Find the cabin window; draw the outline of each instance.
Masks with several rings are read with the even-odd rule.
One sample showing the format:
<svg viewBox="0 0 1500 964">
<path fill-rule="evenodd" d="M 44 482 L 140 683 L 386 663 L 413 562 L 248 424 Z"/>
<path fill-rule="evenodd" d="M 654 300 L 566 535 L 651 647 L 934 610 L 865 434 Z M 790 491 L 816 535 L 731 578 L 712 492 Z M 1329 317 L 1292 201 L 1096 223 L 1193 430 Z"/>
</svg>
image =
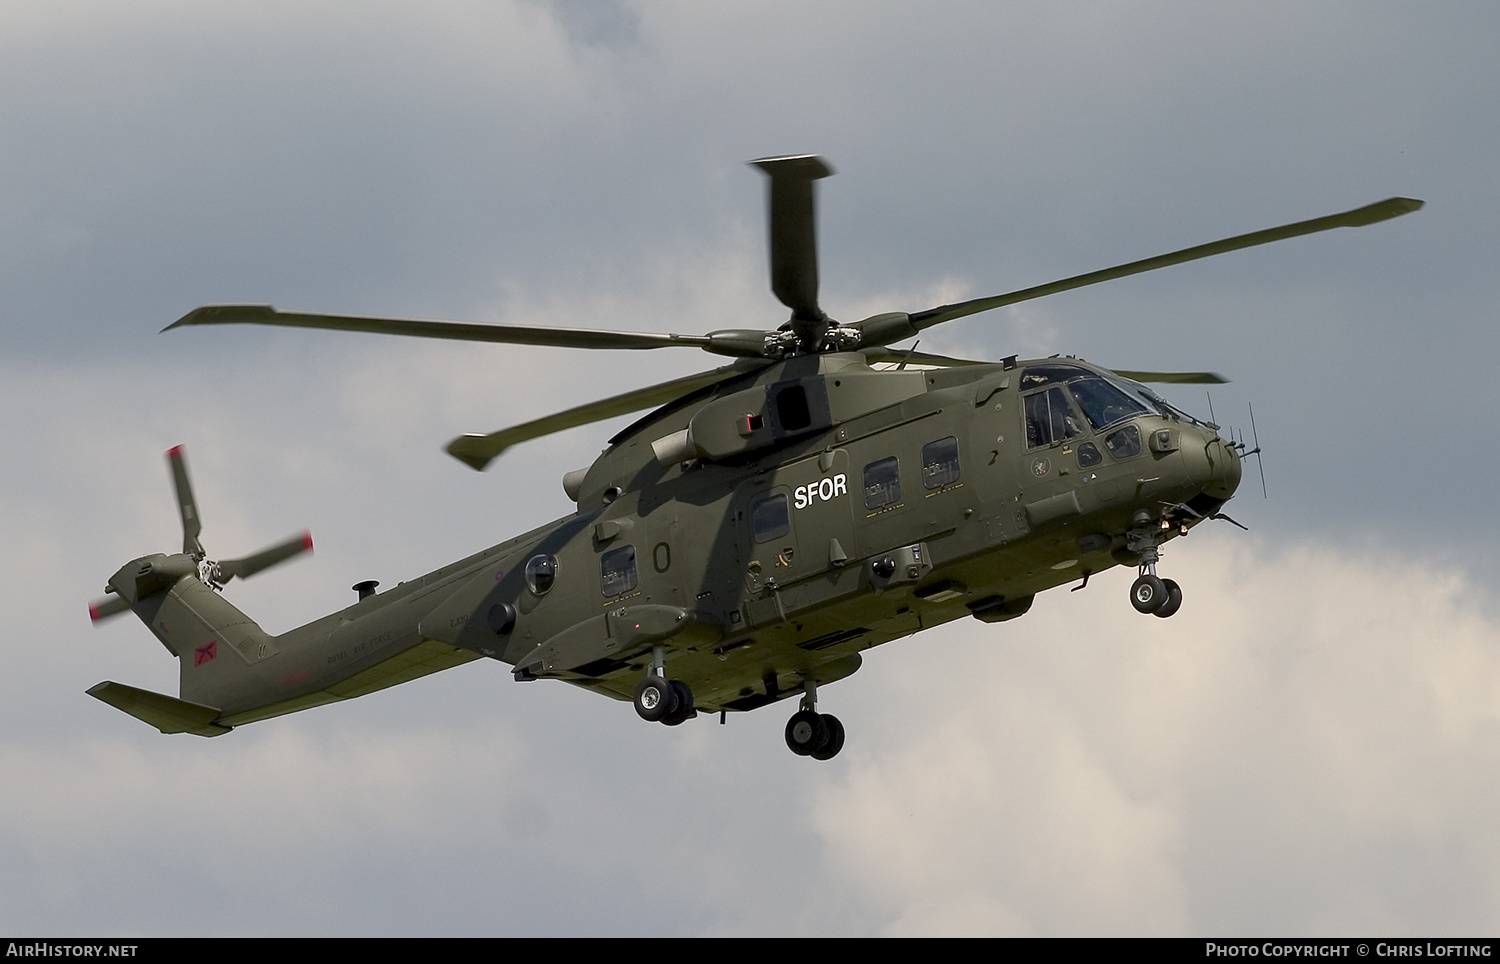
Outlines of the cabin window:
<svg viewBox="0 0 1500 964">
<path fill-rule="evenodd" d="M 949 437 L 926 444 L 922 451 L 922 480 L 925 488 L 934 489 L 957 482 L 960 475 L 958 445 L 956 437 Z"/>
<path fill-rule="evenodd" d="M 1043 447 L 1081 434 L 1082 430 L 1062 388 L 1054 387 L 1044 392 L 1039 392 L 1026 397 L 1024 401 L 1028 447 Z"/>
<path fill-rule="evenodd" d="M 751 521 L 755 543 L 763 543 L 780 538 L 789 532 L 789 513 L 787 496 L 779 494 L 754 502 L 751 511 Z"/>
<path fill-rule="evenodd" d="M 1083 442 L 1077 450 L 1077 457 L 1080 467 L 1085 468 L 1100 464 L 1103 460 L 1102 456 L 1094 442 Z"/>
<path fill-rule="evenodd" d="M 539 554 L 534 556 L 527 562 L 524 572 L 525 581 L 528 588 L 534 595 L 539 596 L 545 595 L 553 586 L 556 580 L 557 564 L 555 557 L 549 554 Z"/>
<path fill-rule="evenodd" d="M 1105 443 L 1112 456 L 1117 459 L 1124 459 L 1138 454 L 1141 450 L 1141 435 L 1136 425 L 1130 425 L 1105 437 Z"/>
<path fill-rule="evenodd" d="M 607 551 L 601 558 L 601 584 L 603 596 L 614 596 L 635 589 L 638 583 L 635 548 L 632 544 Z"/>
<path fill-rule="evenodd" d="M 895 456 L 866 465 L 863 472 L 864 502 L 866 509 L 875 509 L 899 501 L 901 496 L 898 461 Z"/>
</svg>

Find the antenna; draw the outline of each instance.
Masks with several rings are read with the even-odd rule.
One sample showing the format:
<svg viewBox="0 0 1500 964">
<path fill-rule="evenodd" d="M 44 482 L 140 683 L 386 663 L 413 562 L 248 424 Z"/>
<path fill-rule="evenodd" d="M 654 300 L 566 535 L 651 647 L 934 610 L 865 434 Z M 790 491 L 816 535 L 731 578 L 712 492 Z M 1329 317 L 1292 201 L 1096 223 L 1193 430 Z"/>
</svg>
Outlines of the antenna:
<svg viewBox="0 0 1500 964">
<path fill-rule="evenodd" d="M 1261 448 L 1258 441 L 1258 432 L 1256 428 L 1253 410 L 1253 403 L 1247 403 L 1252 424 L 1252 436 L 1256 447 L 1247 454 L 1253 454 L 1257 457 L 1257 461 L 1262 483 L 1263 493 L 1263 498 L 1268 498 L 1262 459 L 1261 458 Z"/>
</svg>

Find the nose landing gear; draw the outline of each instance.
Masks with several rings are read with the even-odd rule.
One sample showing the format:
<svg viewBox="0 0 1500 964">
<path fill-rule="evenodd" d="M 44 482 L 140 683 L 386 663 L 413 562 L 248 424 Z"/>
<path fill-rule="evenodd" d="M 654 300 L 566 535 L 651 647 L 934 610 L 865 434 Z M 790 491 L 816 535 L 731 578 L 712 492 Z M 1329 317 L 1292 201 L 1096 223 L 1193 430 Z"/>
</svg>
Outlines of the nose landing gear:
<svg viewBox="0 0 1500 964">
<path fill-rule="evenodd" d="M 845 739 L 845 731 L 840 719 L 830 714 L 820 714 L 815 711 L 816 695 L 816 685 L 812 682 L 807 682 L 799 711 L 793 715 L 786 726 L 785 737 L 788 747 L 796 754 L 820 760 L 829 760 L 841 752 Z"/>
<path fill-rule="evenodd" d="M 1180 609 L 1183 597 L 1181 589 L 1174 580 L 1158 578 L 1155 566 L 1159 559 L 1158 538 L 1158 528 L 1149 524 L 1149 519 L 1138 519 L 1138 525 L 1128 533 L 1128 547 L 1140 554 L 1139 573 L 1130 590 L 1131 605 L 1139 612 L 1152 614 L 1162 618 L 1170 617 Z M 1167 525 L 1164 519 L 1161 526 Z"/>
</svg>

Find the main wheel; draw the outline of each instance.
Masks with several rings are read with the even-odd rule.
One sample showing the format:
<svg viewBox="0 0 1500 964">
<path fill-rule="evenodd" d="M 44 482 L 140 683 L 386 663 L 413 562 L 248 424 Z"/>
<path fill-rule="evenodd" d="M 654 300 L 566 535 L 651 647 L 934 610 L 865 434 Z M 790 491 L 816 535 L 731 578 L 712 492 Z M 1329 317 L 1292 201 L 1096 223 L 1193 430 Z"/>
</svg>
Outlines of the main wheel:
<svg viewBox="0 0 1500 964">
<path fill-rule="evenodd" d="M 1166 591 L 1166 597 L 1158 608 L 1153 611 L 1154 615 L 1163 618 L 1170 617 L 1180 609 L 1182 602 L 1182 592 L 1178 584 L 1169 578 L 1162 581 Z"/>
<path fill-rule="evenodd" d="M 634 696 L 634 705 L 639 716 L 648 721 L 654 722 L 662 720 L 672 714 L 676 705 L 676 697 L 670 684 L 662 678 L 652 675 L 644 678 L 637 686 Z"/>
<path fill-rule="evenodd" d="M 823 714 L 822 719 L 829 732 L 828 742 L 821 748 L 809 754 L 815 759 L 820 760 L 833 759 L 841 750 L 845 741 L 845 733 L 844 726 L 838 718 L 830 714 Z"/>
<path fill-rule="evenodd" d="M 695 716 L 693 695 L 689 686 L 681 680 L 673 679 L 668 683 L 675 700 L 674 710 L 662 719 L 663 723 L 670 726 L 675 726 Z"/>
<path fill-rule="evenodd" d="M 1132 605 L 1140 613 L 1152 613 L 1161 606 L 1167 598 L 1167 590 L 1162 580 L 1153 575 L 1146 574 L 1140 576 L 1133 584 L 1130 592 Z"/>
<path fill-rule="evenodd" d="M 788 747 L 798 755 L 811 755 L 828 745 L 830 734 L 829 728 L 821 715 L 809 710 L 800 710 L 792 716 L 785 729 L 785 737 Z"/>
</svg>

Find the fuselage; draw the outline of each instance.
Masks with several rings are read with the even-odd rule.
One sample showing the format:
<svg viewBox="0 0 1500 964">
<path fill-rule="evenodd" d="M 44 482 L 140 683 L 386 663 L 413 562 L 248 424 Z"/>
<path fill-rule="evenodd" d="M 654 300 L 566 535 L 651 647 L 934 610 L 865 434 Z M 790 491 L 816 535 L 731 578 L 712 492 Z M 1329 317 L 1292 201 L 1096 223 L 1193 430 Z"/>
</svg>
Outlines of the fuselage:
<svg viewBox="0 0 1500 964">
<path fill-rule="evenodd" d="M 747 710 L 855 672 L 864 649 L 964 616 L 999 622 L 1025 613 L 1036 593 L 1139 559 L 1142 530 L 1158 542 L 1184 533 L 1231 498 L 1240 478 L 1239 454 L 1212 427 L 1183 415 L 1141 387 L 1081 361 L 1060 359 L 931 370 L 874 370 L 857 354 L 828 353 L 780 361 L 659 409 L 620 433 L 581 479 L 571 479 L 574 514 L 271 640 L 271 658 L 248 660 L 256 681 L 183 663 L 183 698 L 222 708 L 228 726 L 352 696 L 484 656 L 513 664 L 518 679 L 557 678 L 625 700 L 658 650 L 703 710 Z"/>
</svg>

